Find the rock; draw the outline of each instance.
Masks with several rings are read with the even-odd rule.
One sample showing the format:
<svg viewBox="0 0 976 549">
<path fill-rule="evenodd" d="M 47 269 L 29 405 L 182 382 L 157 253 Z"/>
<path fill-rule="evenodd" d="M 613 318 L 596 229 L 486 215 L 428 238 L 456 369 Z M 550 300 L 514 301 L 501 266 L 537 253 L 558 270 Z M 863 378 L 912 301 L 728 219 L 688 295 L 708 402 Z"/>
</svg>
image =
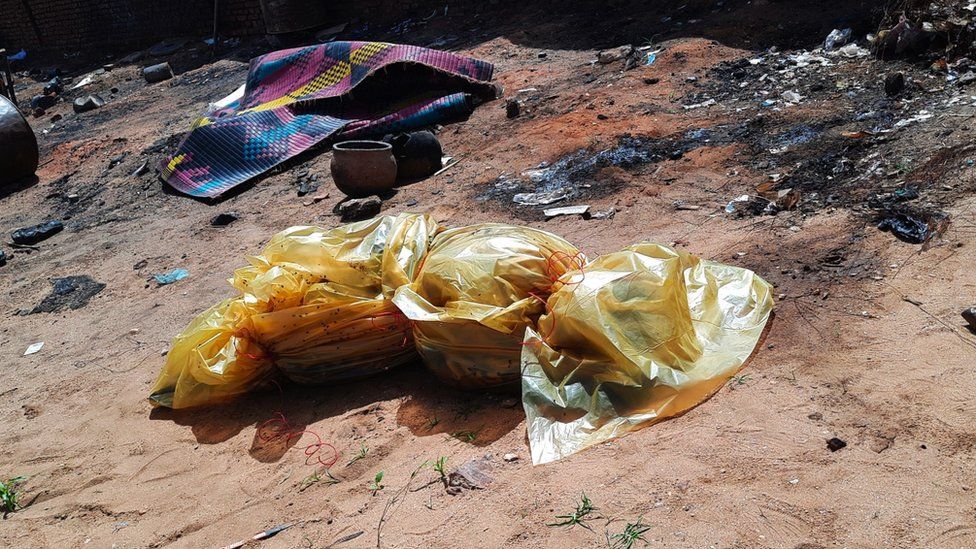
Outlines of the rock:
<svg viewBox="0 0 976 549">
<path fill-rule="evenodd" d="M 649 85 L 654 85 L 659 83 L 660 82 L 660 78 L 652 77 L 644 77 L 643 80 L 644 84 Z"/>
<path fill-rule="evenodd" d="M 2 266 L 6 265 L 7 260 L 7 256 L 5 252 L 2 250 L 0 250 L 0 266 Z"/>
<path fill-rule="evenodd" d="M 847 443 L 841 439 L 835 437 L 827 440 L 827 447 L 831 452 L 835 452 L 847 446 Z"/>
<path fill-rule="evenodd" d="M 410 207 L 417 205 L 418 201 L 415 199 L 410 199 L 405 202 L 405 206 Z"/>
<path fill-rule="evenodd" d="M 809 413 L 808 418 L 815 421 L 819 421 L 823 419 L 823 415 L 818 412 L 814 412 L 810 414 Z"/>
<path fill-rule="evenodd" d="M 51 123 L 55 123 L 61 120 L 64 117 L 60 114 L 55 114 L 50 118 Z"/>
<path fill-rule="evenodd" d="M 968 71 L 960 76 L 957 81 L 959 85 L 968 85 L 976 81 L 976 74 L 972 71 Z"/>
<path fill-rule="evenodd" d="M 518 117 L 520 113 L 520 106 L 518 101 L 514 99 L 508 99 L 505 106 L 506 108 L 506 114 L 507 118 L 512 119 Z"/>
<path fill-rule="evenodd" d="M 225 213 L 221 213 L 213 217 L 210 222 L 212 226 L 220 227 L 228 225 L 239 219 L 239 215 L 235 212 L 229 212 Z"/>
<path fill-rule="evenodd" d="M 53 95 L 45 95 L 39 94 L 32 97 L 30 104 L 33 109 L 38 109 L 45 110 L 54 106 L 57 102 L 57 98 Z"/>
<path fill-rule="evenodd" d="M 540 52 L 536 55 L 540 59 L 545 59 L 547 56 L 547 52 Z"/>
<path fill-rule="evenodd" d="M 899 72 L 896 72 L 889 75 L 885 78 L 884 85 L 885 92 L 888 97 L 893 97 L 901 93 L 905 87 L 905 78 L 903 73 Z"/>
<path fill-rule="evenodd" d="M 360 220 L 370 218 L 378 214 L 381 210 L 382 202 L 378 196 L 371 196 L 366 198 L 348 199 L 337 204 L 335 213 L 339 214 L 342 221 L 346 222 Z"/>
<path fill-rule="evenodd" d="M 47 239 L 64 229 L 62 222 L 55 220 L 32 226 L 15 230 L 11 235 L 12 241 L 17 244 L 26 245 L 32 245 Z"/>
<path fill-rule="evenodd" d="M 492 477 L 486 472 L 491 469 L 491 465 L 486 457 L 479 459 L 473 459 L 463 464 L 448 475 L 448 483 L 447 492 L 455 496 L 463 490 L 468 490 L 483 489 L 493 482 Z"/>
<path fill-rule="evenodd" d="M 517 461 L 520 457 L 516 454 L 512 453 L 508 453 L 503 456 L 503 460 L 506 462 L 512 462 Z"/>
<path fill-rule="evenodd" d="M 970 326 L 971 328 L 976 329 L 976 307 L 971 307 L 961 312 L 961 315 L 966 321 Z"/>
<path fill-rule="evenodd" d="M 173 73 L 169 64 L 166 62 L 146 67 L 142 71 L 143 76 L 147 82 L 151 84 L 161 82 L 173 78 Z"/>
<path fill-rule="evenodd" d="M 43 91 L 45 95 L 57 95 L 63 92 L 63 88 L 62 83 L 60 77 L 55 76 L 44 85 Z"/>
<path fill-rule="evenodd" d="M 93 94 L 87 96 L 76 98 L 73 103 L 73 109 L 75 113 L 82 113 L 96 109 L 104 105 L 105 101 L 97 94 Z"/>
<path fill-rule="evenodd" d="M 622 59 L 630 55 L 632 47 L 628 45 L 612 49 L 599 52 L 597 59 L 600 64 L 609 64 Z"/>
<path fill-rule="evenodd" d="M 597 115 L 597 119 L 602 120 L 607 120 L 609 117 L 606 115 L 602 113 L 598 113 Z"/>
</svg>

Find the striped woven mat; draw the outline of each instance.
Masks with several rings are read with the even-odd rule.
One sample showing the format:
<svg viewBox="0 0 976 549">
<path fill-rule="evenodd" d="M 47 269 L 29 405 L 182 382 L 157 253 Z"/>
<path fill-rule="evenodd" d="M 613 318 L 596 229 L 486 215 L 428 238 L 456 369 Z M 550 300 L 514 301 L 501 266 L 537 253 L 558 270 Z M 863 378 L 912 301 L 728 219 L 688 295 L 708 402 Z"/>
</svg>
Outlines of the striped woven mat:
<svg viewBox="0 0 976 549">
<path fill-rule="evenodd" d="M 243 98 L 198 119 L 175 153 L 159 167 L 161 177 L 176 190 L 197 197 L 215 197 L 326 140 L 365 137 L 412 129 L 466 117 L 479 102 L 496 98 L 497 88 L 489 83 L 494 68 L 490 63 L 454 54 L 420 47 L 374 42 L 333 42 L 326 44 L 273 52 L 251 60 Z"/>
</svg>

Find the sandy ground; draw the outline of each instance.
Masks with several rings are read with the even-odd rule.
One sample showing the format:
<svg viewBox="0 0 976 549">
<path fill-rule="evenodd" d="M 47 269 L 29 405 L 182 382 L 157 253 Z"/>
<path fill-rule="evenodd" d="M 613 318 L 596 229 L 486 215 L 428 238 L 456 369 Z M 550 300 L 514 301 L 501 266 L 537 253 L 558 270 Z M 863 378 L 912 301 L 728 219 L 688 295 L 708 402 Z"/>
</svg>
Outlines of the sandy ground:
<svg viewBox="0 0 976 549">
<path fill-rule="evenodd" d="M 341 197 L 328 178 L 329 154 L 314 156 L 214 206 L 166 192 L 152 175 L 129 175 L 210 101 L 236 88 L 247 65 L 232 58 L 185 72 L 171 83 L 145 87 L 132 67 L 117 68 L 120 96 L 96 112 L 73 116 L 41 137 L 44 164 L 35 185 L 0 198 L 0 224 L 5 230 L 68 214 L 67 230 L 1 267 L 0 476 L 27 475 L 21 496 L 30 505 L 0 521 L 0 543 L 12 547 L 218 547 L 283 523 L 297 525 L 253 547 L 339 547 L 607 547 L 606 536 L 643 517 L 651 547 L 971 547 L 976 545 L 973 403 L 975 337 L 965 329 L 957 312 L 973 304 L 972 171 L 956 158 L 931 186 L 932 193 L 955 191 L 936 200 L 955 220 L 941 240 L 925 251 L 875 229 L 846 193 L 848 203 L 739 219 L 722 213 L 725 203 L 766 179 L 749 148 L 740 142 L 697 148 L 676 159 L 597 175 L 614 190 L 587 198 L 594 210 L 618 209 L 612 220 L 561 218 L 550 221 L 498 198 L 481 199 L 497 180 L 578 150 L 611 146 L 622 134 L 662 138 L 755 116 L 726 109 L 684 110 L 681 101 L 697 90 L 687 76 L 709 81 L 709 67 L 754 53 L 691 36 L 670 43 L 655 65 L 624 72 L 620 66 L 591 65 L 594 49 L 536 49 L 499 36 L 461 50 L 496 63 L 507 97 L 534 86 L 540 98 L 525 98 L 522 117 L 507 120 L 503 100 L 482 106 L 468 122 L 447 126 L 440 134 L 446 150 L 462 162 L 443 174 L 405 188 L 384 204 L 384 214 L 419 210 L 452 225 L 491 221 L 529 224 L 565 236 L 590 255 L 609 252 L 643 239 L 677 245 L 703 256 L 754 269 L 777 286 L 777 311 L 760 349 L 742 374 L 710 400 L 685 415 L 548 465 L 531 466 L 518 394 L 462 394 L 433 381 L 418 364 L 369 381 L 334 387 L 284 387 L 217 408 L 191 412 L 151 411 L 146 397 L 171 339 L 199 310 L 233 293 L 224 279 L 275 232 L 296 223 L 338 225 L 330 210 Z M 968 118 L 936 118 L 877 147 L 891 165 L 908 156 L 921 167 L 935 152 L 972 139 Z M 262 442 L 257 428 L 277 412 L 336 446 L 342 456 L 331 472 L 340 482 L 309 481 L 316 468 L 302 453 L 311 436 L 287 444 Z M 50 292 L 49 278 L 85 274 L 107 287 L 78 310 L 23 315 Z M 487 457 L 494 481 L 486 488 L 449 496 L 431 469 L 418 466 L 445 456 L 449 470 L 471 459 Z M 851 113 L 840 92 L 773 116 L 783 124 Z M 572 509 L 583 491 L 598 509 L 588 529 L 547 526 Z M 296 169 L 320 175 L 322 202 L 296 196 Z M 161 288 L 148 277 L 179 267 L 189 269 L 190 278 Z M 223 229 L 209 226 L 212 215 L 234 210 L 242 219 Z M 385 487 L 373 495 L 367 486 L 380 470 Z M 832 453 L 825 442 L 836 436 L 848 446 Z M 675 210 L 675 200 L 701 205 L 697 211 Z M 41 352 L 22 357 L 28 344 L 44 341 Z M 33 120 L 38 132 L 51 126 L 46 118 Z"/>
</svg>

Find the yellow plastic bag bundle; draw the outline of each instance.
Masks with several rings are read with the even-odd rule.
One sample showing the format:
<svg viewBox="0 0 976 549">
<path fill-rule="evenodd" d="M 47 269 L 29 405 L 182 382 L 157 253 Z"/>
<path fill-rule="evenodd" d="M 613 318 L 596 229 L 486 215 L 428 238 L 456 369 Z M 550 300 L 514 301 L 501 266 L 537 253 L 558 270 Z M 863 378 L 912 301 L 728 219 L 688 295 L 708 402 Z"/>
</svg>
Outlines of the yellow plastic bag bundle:
<svg viewBox="0 0 976 549">
<path fill-rule="evenodd" d="M 645 243 L 597 258 L 580 270 L 563 275 L 548 302 L 549 312 L 540 318 L 536 329 L 527 329 L 522 354 L 522 392 L 533 462 L 537 464 L 560 459 L 584 448 L 687 411 L 710 397 L 744 364 L 758 342 L 773 307 L 770 285 L 748 270 L 705 261 L 660 245 Z"/>
<path fill-rule="evenodd" d="M 390 300 L 397 287 L 412 280 L 439 226 L 427 215 L 402 214 L 396 217 L 387 216 L 328 230 L 316 227 L 293 227 L 274 236 L 260 255 L 248 258 L 251 265 L 237 270 L 231 282 L 243 295 L 209 310 L 192 322 L 177 339 L 150 398 L 157 404 L 178 408 L 205 404 L 246 392 L 276 370 L 297 382 L 314 383 L 341 381 L 373 375 L 417 358 L 410 325 Z"/>
<path fill-rule="evenodd" d="M 414 324 L 414 340 L 426 366 L 442 380 L 463 388 L 484 388 L 518 381 L 522 340 L 525 328 L 533 323 L 545 309 L 545 303 L 554 283 L 560 276 L 584 263 L 585 259 L 576 248 L 561 238 L 536 229 L 498 224 L 484 224 L 447 230 L 436 237 L 430 251 L 413 282 L 398 289 L 392 301 Z"/>
<path fill-rule="evenodd" d="M 257 310 L 242 298 L 232 298 L 217 304 L 195 318 L 180 335 L 175 338 L 167 357 L 166 365 L 158 377 L 150 395 L 152 404 L 173 408 L 185 408 L 207 403 L 215 403 L 252 390 L 274 372 L 273 364 L 265 359 L 262 349 L 245 335 L 250 318 Z"/>
</svg>

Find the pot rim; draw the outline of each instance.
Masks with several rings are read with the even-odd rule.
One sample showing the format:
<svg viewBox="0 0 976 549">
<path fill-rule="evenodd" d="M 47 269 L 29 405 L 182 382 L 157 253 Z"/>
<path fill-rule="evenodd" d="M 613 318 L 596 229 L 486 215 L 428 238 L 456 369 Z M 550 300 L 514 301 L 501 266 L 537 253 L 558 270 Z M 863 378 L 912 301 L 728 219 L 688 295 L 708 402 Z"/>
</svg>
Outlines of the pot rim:
<svg viewBox="0 0 976 549">
<path fill-rule="evenodd" d="M 333 146 L 333 150 L 338 151 L 379 151 L 392 150 L 392 145 L 383 141 L 363 140 L 350 140 L 336 143 Z"/>
</svg>

